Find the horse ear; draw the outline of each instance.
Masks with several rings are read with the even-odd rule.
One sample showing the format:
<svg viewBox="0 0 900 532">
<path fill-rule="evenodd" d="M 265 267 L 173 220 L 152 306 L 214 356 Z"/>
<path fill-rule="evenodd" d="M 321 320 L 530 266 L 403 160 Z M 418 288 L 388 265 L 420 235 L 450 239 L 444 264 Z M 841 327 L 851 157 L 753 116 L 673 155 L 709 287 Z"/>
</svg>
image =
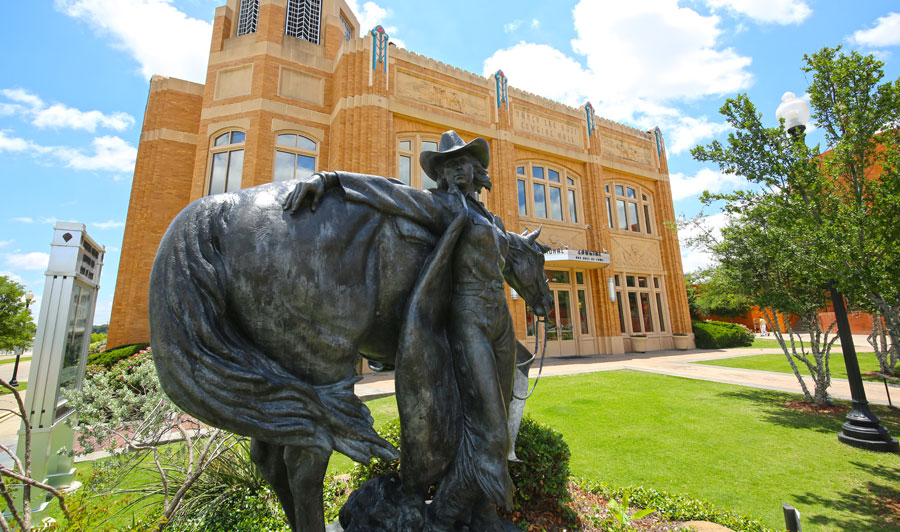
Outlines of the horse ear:
<svg viewBox="0 0 900 532">
<path fill-rule="evenodd" d="M 546 253 L 550 251 L 551 250 L 550 246 L 545 245 L 540 243 L 536 243 L 536 244 L 542 253 Z"/>
<path fill-rule="evenodd" d="M 540 225 L 537 230 L 527 235 L 526 237 L 530 244 L 534 244 L 537 238 L 540 234 L 542 229 L 542 225 Z"/>
</svg>

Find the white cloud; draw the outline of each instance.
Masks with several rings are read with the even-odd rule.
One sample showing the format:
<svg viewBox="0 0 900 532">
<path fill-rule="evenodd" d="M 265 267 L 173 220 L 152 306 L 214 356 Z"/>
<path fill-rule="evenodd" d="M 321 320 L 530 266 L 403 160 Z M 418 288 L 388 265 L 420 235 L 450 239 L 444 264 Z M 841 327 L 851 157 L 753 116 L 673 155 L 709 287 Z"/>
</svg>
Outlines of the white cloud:
<svg viewBox="0 0 900 532">
<path fill-rule="evenodd" d="M 676 0 L 648 0 L 641 2 L 593 2 L 582 0 L 574 8 L 576 38 L 571 42 L 574 55 L 570 56 L 549 46 L 522 42 L 510 48 L 499 50 L 484 61 L 483 74 L 488 75 L 502 68 L 512 86 L 575 106 L 591 101 L 599 116 L 649 129 L 658 125 L 668 137 L 672 153 L 678 153 L 727 129 L 724 124 L 711 122 L 705 117 L 691 118 L 673 107 L 674 103 L 737 92 L 750 86 L 753 78 L 748 68 L 752 60 L 720 44 L 723 33 L 718 15 L 704 16 L 689 8 L 679 6 Z"/>
<path fill-rule="evenodd" d="M 15 241 L 13 240 L 0 240 L 0 247 L 4 247 L 9 245 Z"/>
<path fill-rule="evenodd" d="M 128 172 L 132 172 L 135 164 L 137 149 L 121 138 L 114 136 L 105 136 L 92 139 L 94 154 L 85 154 L 80 149 L 62 148 L 54 151 L 54 155 L 65 162 L 66 166 L 81 170 L 98 170 Z"/>
<path fill-rule="evenodd" d="M 34 224 L 32 223 L 48 224 L 52 225 L 56 223 L 57 219 L 53 217 L 41 217 L 36 219 L 31 217 L 17 217 L 10 220 L 12 221 L 21 223 Z"/>
<path fill-rule="evenodd" d="M 16 253 L 6 254 L 6 264 L 13 268 L 29 270 L 41 270 L 46 269 L 49 263 L 49 254 L 42 252 L 31 252 L 22 254 Z"/>
<path fill-rule="evenodd" d="M 533 19 L 529 22 L 521 19 L 517 19 L 504 25 L 503 28 L 505 33 L 511 33 L 517 30 L 524 25 L 527 24 L 529 25 L 531 29 L 539 29 L 540 25 L 540 21 L 537 19 Z"/>
<path fill-rule="evenodd" d="M 24 285 L 25 283 L 22 277 L 19 275 L 7 270 L 8 271 L 0 271 L 0 276 L 4 276 L 13 281 Z"/>
<path fill-rule="evenodd" d="M 690 247 L 687 242 L 702 232 L 709 231 L 717 237 L 721 235 L 721 230 L 729 221 L 728 214 L 721 212 L 705 218 L 699 227 L 691 226 L 678 229 L 678 234 L 680 243 L 683 271 L 687 273 L 693 272 L 713 265 L 714 260 L 711 254 L 703 250 Z"/>
<path fill-rule="evenodd" d="M 724 174 L 720 172 L 706 168 L 703 168 L 693 176 L 688 177 L 681 173 L 674 173 L 670 174 L 670 182 L 673 199 L 673 201 L 678 201 L 690 197 L 699 196 L 704 190 L 713 193 L 733 190 L 746 182 L 742 178 L 729 174 Z"/>
<path fill-rule="evenodd" d="M 82 129 L 93 133 L 98 125 L 118 131 L 123 131 L 135 123 L 135 119 L 126 113 L 118 112 L 111 115 L 106 115 L 96 110 L 84 112 L 61 104 L 56 104 L 37 113 L 32 123 L 36 126 L 41 127 Z"/>
<path fill-rule="evenodd" d="M 56 8 L 67 15 L 84 21 L 102 35 L 108 35 L 112 40 L 113 46 L 128 53 L 139 63 L 141 74 L 147 79 L 156 74 L 175 77 L 197 82 L 205 82 L 207 62 L 213 26 L 208 22 L 190 17 L 173 6 L 170 0 L 55 0 Z"/>
<path fill-rule="evenodd" d="M 31 142 L 21 138 L 13 136 L 10 136 L 10 132 L 7 130 L 0 130 L 0 154 L 4 151 L 15 152 L 20 152 L 28 150 L 32 146 Z"/>
<path fill-rule="evenodd" d="M 121 131 L 131 127 L 135 122 L 134 118 L 123 112 L 116 112 L 108 115 L 96 110 L 84 111 L 59 103 L 47 106 L 41 98 L 21 88 L 0 90 L 0 94 L 17 103 L 0 103 L 0 114 L 20 114 L 30 117 L 33 125 L 42 128 L 67 128 L 78 129 L 94 132 L 98 126 Z"/>
<path fill-rule="evenodd" d="M 91 224 L 94 227 L 105 230 L 106 229 L 124 227 L 125 223 L 121 221 L 109 220 L 105 222 L 95 222 Z"/>
<path fill-rule="evenodd" d="M 367 1 L 360 7 L 357 0 L 347 0 L 347 5 L 355 15 L 360 26 L 360 36 L 364 38 L 377 26 L 381 25 L 390 38 L 390 42 L 401 48 L 405 48 L 404 42 L 396 37 L 398 29 L 395 25 L 387 25 L 386 21 L 393 16 L 393 11 L 388 8 L 384 8 L 372 1 Z"/>
<path fill-rule="evenodd" d="M 747 16 L 758 22 L 779 24 L 783 25 L 792 24 L 799 24 L 805 20 L 812 14 L 812 10 L 804 0 L 706 0 L 708 5 L 714 9 L 721 8 Z"/>
<path fill-rule="evenodd" d="M 850 38 L 851 42 L 864 46 L 874 47 L 893 46 L 900 45 L 900 13 L 889 13 L 888 15 L 878 18 L 872 28 L 856 31 Z"/>
</svg>

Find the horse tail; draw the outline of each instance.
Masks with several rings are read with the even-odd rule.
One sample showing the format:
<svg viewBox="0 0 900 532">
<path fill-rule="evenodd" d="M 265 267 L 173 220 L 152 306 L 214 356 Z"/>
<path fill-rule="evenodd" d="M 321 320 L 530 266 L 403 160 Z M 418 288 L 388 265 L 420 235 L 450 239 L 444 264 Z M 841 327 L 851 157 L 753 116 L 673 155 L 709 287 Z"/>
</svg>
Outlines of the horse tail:
<svg viewBox="0 0 900 532">
<path fill-rule="evenodd" d="M 334 449 L 358 461 L 366 462 L 374 456 L 390 459 L 396 458 L 397 450 L 375 433 L 368 409 L 353 392 L 353 385 L 360 378 L 352 377 L 331 385 L 315 386 L 297 378 L 245 337 L 229 317 L 225 285 L 227 276 L 218 240 L 226 237 L 228 212 L 236 200 L 232 194 L 201 199 L 188 206 L 174 220 L 162 239 L 151 271 L 149 301 L 150 332 L 154 361 L 164 393 L 187 413 L 213 426 L 275 444 L 318 448 L 329 452 Z"/>
</svg>

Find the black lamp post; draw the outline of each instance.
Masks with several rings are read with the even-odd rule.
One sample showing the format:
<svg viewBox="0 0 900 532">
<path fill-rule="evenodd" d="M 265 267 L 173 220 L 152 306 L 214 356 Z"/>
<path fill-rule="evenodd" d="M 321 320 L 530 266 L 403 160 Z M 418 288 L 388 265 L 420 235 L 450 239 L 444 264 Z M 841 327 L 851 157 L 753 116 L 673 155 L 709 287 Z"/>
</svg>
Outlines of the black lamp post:
<svg viewBox="0 0 900 532">
<path fill-rule="evenodd" d="M 880 419 L 870 410 L 866 397 L 848 319 L 844 298 L 836 288 L 834 281 L 830 281 L 829 287 L 851 392 L 852 407 L 838 436 L 839 441 L 852 446 L 874 451 L 893 452 L 900 452 L 900 446 L 897 439 L 891 437 L 890 432 L 880 423 Z M 801 135 L 805 129 L 810 116 L 808 104 L 790 92 L 786 92 L 776 112 L 776 117 L 784 120 L 784 126 L 795 139 L 802 141 Z"/>
<path fill-rule="evenodd" d="M 20 346 L 17 350 L 16 358 L 13 369 L 12 378 L 9 384 L 13 386 L 13 387 L 17 387 L 19 383 L 17 380 L 17 374 L 21 356 L 23 352 L 24 348 Z M 29 290 L 29 291 L 24 294 L 24 298 L 26 303 L 26 310 L 28 310 L 31 303 L 35 297 L 33 292 Z"/>
</svg>

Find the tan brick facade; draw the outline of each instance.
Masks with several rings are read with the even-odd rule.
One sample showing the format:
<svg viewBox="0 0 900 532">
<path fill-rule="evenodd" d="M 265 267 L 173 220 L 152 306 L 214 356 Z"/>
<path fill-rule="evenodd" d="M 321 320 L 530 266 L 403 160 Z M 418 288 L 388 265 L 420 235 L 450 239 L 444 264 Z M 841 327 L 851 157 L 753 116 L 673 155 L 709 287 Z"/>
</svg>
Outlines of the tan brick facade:
<svg viewBox="0 0 900 532">
<path fill-rule="evenodd" d="M 297 133 L 316 142 L 316 170 L 336 169 L 388 176 L 398 175 L 400 139 L 437 140 L 442 132 L 454 128 L 466 141 L 479 135 L 490 142 L 492 159 L 488 169 L 495 187 L 482 197 L 489 209 L 500 215 L 509 230 L 519 232 L 543 225 L 542 242 L 553 247 L 609 252 L 610 264 L 548 263 L 547 269 L 560 272 L 553 285 L 560 302 L 568 298 L 567 325 L 560 321 L 555 352 L 567 354 L 620 353 L 630 349 L 630 334 L 647 333 L 651 350 L 672 347 L 672 333 L 691 333 L 677 235 L 667 225 L 674 217 L 664 146 L 653 131 L 645 132 L 598 118 L 589 132 L 586 109 L 569 107 L 511 88 L 499 107 L 495 78 L 484 78 L 389 45 L 388 71 L 372 70 L 374 40 L 341 0 L 323 0 L 319 45 L 285 35 L 286 0 L 261 0 L 256 33 L 236 36 L 239 0 L 230 0 L 216 11 L 206 85 L 161 78 L 152 80 L 136 167 L 110 329 L 110 346 L 149 339 L 146 306 L 147 281 L 156 247 L 168 223 L 188 202 L 209 194 L 213 142 L 222 132 L 237 131 L 245 133 L 241 187 L 260 185 L 273 180 L 277 133 Z M 519 212 L 519 179 L 529 186 L 542 186 L 516 173 L 516 167 L 555 169 L 565 177 L 560 185 L 548 182 L 545 191 L 572 189 L 577 221 L 566 212 L 561 221 Z M 620 183 L 645 205 L 653 221 L 651 233 L 611 228 L 606 207 L 609 184 Z M 645 303 L 623 334 L 617 304 L 611 301 L 607 282 L 615 275 L 636 284 L 622 297 Z M 521 297 L 509 300 L 519 335 L 525 342 L 526 307 Z M 347 41 L 341 17 L 351 25 L 356 36 Z M 660 287 L 638 294 L 638 282 Z M 573 341 L 561 341 L 567 326 Z M 656 310 L 656 297 L 664 308 L 662 315 Z"/>
</svg>

